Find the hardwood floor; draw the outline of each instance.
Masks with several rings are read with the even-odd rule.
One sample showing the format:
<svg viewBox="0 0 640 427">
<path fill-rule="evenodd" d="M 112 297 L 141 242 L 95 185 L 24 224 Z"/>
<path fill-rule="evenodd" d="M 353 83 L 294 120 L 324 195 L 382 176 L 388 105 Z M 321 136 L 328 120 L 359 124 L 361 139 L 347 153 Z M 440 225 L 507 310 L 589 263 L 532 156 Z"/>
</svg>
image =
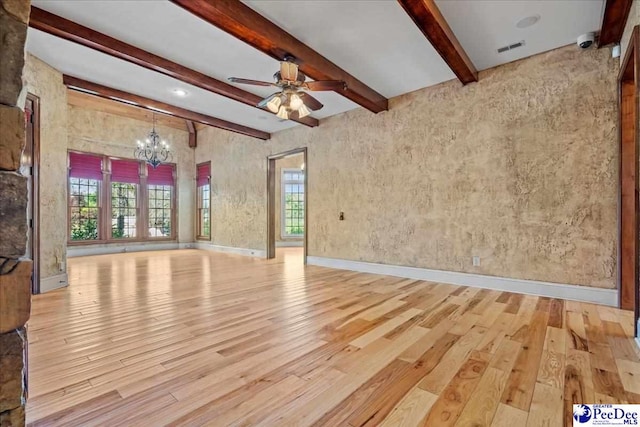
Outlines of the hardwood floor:
<svg viewBox="0 0 640 427">
<path fill-rule="evenodd" d="M 258 425 L 395 426 L 552 426 L 571 425 L 571 403 L 640 402 L 640 361 L 632 336 L 632 314 L 603 306 L 315 267 L 303 267 L 299 249 L 287 249 L 274 261 L 191 250 L 136 253 L 69 259 L 70 288 L 34 297 L 29 330 L 30 377 L 27 416 L 30 425 L 63 426 Z"/>
</svg>

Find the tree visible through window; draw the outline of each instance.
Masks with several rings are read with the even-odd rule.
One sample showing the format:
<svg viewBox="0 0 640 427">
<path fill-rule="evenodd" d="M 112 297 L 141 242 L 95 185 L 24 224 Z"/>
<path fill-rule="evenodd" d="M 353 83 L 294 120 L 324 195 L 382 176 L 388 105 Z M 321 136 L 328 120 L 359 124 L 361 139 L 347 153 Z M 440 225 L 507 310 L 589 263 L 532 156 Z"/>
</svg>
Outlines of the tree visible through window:
<svg viewBox="0 0 640 427">
<path fill-rule="evenodd" d="M 113 182 L 111 186 L 112 202 L 112 238 L 132 238 L 136 237 L 137 205 L 137 184 Z"/>
<path fill-rule="evenodd" d="M 199 239 L 211 239 L 211 188 L 210 184 L 211 166 L 211 162 L 206 162 L 197 165 L 196 177 L 197 193 L 197 232 L 196 234 Z"/>
<path fill-rule="evenodd" d="M 147 165 L 148 222 L 148 237 L 155 238 L 171 237 L 173 234 L 173 212 L 175 172 L 173 165 L 163 164 L 155 167 Z"/>
<path fill-rule="evenodd" d="M 295 169 L 282 169 L 282 231 L 283 237 L 295 237 L 302 236 L 304 232 L 304 171 Z"/>
<path fill-rule="evenodd" d="M 149 214 L 149 237 L 166 237 L 171 236 L 171 226 L 172 186 L 164 185 L 148 185 Z"/>
<path fill-rule="evenodd" d="M 200 235 L 206 237 L 210 237 L 210 185 L 206 184 L 198 188 L 198 200 L 199 204 L 198 209 L 200 232 Z"/>
<path fill-rule="evenodd" d="M 99 182 L 94 179 L 75 178 L 71 177 L 69 181 L 70 226 L 71 240 L 94 240 L 98 239 L 98 219 L 99 209 L 98 205 L 99 195 Z"/>
<path fill-rule="evenodd" d="M 108 156 L 70 151 L 68 183 L 69 187 L 68 212 L 69 243 L 74 244 L 87 241 L 107 243 L 127 239 L 134 239 L 138 241 L 175 238 L 176 180 L 176 166 L 172 164 L 163 164 L 153 167 L 137 160 L 113 158 Z"/>
</svg>

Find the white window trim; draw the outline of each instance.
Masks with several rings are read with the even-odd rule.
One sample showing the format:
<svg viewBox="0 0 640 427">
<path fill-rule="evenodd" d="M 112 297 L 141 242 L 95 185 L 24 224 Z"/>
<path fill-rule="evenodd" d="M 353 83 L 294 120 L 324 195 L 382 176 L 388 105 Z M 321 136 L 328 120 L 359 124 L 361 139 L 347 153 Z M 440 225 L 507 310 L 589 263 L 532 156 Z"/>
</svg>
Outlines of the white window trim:
<svg viewBox="0 0 640 427">
<path fill-rule="evenodd" d="M 280 210 L 281 232 L 281 238 L 285 239 L 290 238 L 303 238 L 305 234 L 287 234 L 286 231 L 285 221 L 286 215 L 285 188 L 285 184 L 300 184 L 305 185 L 305 180 L 287 180 L 285 181 L 284 177 L 286 173 L 305 173 L 305 171 L 299 168 L 281 168 L 281 206 Z M 305 200 L 306 198 L 306 185 L 304 188 Z M 305 232 L 306 230 L 306 222 L 304 225 Z"/>
</svg>

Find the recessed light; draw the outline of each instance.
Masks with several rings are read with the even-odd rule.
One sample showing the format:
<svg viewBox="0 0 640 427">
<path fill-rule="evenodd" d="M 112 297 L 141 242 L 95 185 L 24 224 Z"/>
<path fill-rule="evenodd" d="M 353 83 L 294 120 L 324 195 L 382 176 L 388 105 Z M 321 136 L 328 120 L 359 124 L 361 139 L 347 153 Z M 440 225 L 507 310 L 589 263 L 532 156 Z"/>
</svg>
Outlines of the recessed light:
<svg viewBox="0 0 640 427">
<path fill-rule="evenodd" d="M 532 15 L 534 16 L 529 16 L 522 19 L 516 23 L 516 27 L 522 29 L 532 26 L 537 23 L 540 19 L 540 15 Z"/>
<path fill-rule="evenodd" d="M 175 89 L 173 89 L 173 93 L 177 96 L 181 97 L 185 97 L 188 93 L 186 90 L 177 88 Z"/>
</svg>

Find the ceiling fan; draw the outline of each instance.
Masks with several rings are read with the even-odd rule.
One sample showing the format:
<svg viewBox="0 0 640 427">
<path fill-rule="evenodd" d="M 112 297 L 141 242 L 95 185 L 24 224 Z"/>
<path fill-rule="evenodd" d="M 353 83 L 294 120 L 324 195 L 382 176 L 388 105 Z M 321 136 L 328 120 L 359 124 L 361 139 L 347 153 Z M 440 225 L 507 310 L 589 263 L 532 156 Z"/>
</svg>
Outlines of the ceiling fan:
<svg viewBox="0 0 640 427">
<path fill-rule="evenodd" d="M 227 80 L 231 82 L 261 86 L 270 86 L 279 87 L 281 90 L 265 98 L 258 103 L 258 107 L 268 109 L 282 119 L 296 119 L 308 116 L 312 111 L 316 111 L 322 108 L 323 104 L 303 90 L 316 91 L 346 90 L 346 82 L 336 80 L 316 81 L 305 82 L 306 76 L 299 69 L 298 64 L 294 62 L 294 58 L 287 56 L 280 64 L 280 70 L 273 75 L 275 82 L 268 82 L 232 77 Z"/>
</svg>

